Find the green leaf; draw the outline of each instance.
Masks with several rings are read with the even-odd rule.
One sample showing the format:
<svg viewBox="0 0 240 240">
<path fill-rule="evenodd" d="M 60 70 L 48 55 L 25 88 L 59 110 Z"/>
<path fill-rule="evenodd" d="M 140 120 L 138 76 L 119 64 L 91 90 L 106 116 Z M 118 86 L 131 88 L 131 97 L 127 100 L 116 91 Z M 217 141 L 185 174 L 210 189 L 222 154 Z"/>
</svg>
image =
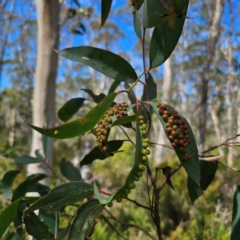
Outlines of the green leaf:
<svg viewBox="0 0 240 240">
<path fill-rule="evenodd" d="M 200 177 L 201 175 L 200 183 L 200 187 L 195 183 L 194 183 L 192 179 L 188 177 L 188 190 L 191 201 L 193 202 L 203 194 L 203 191 L 205 191 L 212 181 L 215 175 L 218 166 L 219 165 L 213 162 L 204 161 L 200 161 Z"/>
<path fill-rule="evenodd" d="M 84 117 L 67 123 L 60 126 L 48 129 L 44 129 L 39 127 L 34 126 L 28 123 L 29 127 L 30 126 L 37 131 L 47 136 L 58 139 L 63 139 L 75 137 L 83 134 L 93 129 L 96 124 L 98 123 L 105 113 L 110 107 L 113 101 L 117 94 L 118 93 L 111 93 L 105 98 L 95 107 Z"/>
<path fill-rule="evenodd" d="M 143 25 L 145 28 L 149 28 L 154 27 L 164 22 L 168 22 L 168 23 L 173 25 L 175 21 L 176 18 L 185 18 L 186 16 L 187 8 L 189 0 L 147 0 L 149 1 L 145 1 L 143 9 Z"/>
<path fill-rule="evenodd" d="M 49 212 L 53 212 L 69 204 L 73 204 L 74 203 L 82 200 L 93 195 L 93 186 L 84 182 L 68 182 L 70 183 L 63 184 L 54 188 L 45 196 L 41 198 L 33 204 L 25 211 L 25 215 L 37 209 L 45 209 Z"/>
<path fill-rule="evenodd" d="M 16 162 L 23 164 L 33 164 L 42 162 L 42 159 L 37 158 L 29 156 L 20 156 L 22 157 L 18 157 L 14 159 Z"/>
<path fill-rule="evenodd" d="M 151 74 L 149 73 L 148 73 L 146 81 L 146 85 L 144 87 L 144 91 L 142 96 L 141 101 L 150 101 L 148 100 L 152 101 L 156 100 L 157 94 L 157 84 L 155 83 L 153 78 Z"/>
<path fill-rule="evenodd" d="M 32 185 L 28 188 L 27 192 L 37 192 L 41 195 L 39 196 L 44 196 L 50 192 L 50 188 L 48 186 L 38 183 L 36 183 Z"/>
<path fill-rule="evenodd" d="M 136 96 L 132 89 L 131 88 L 130 93 L 128 91 L 127 94 L 129 99 L 131 103 L 131 104 L 135 104 L 137 100 Z M 128 90 L 130 87 L 128 83 L 125 83 L 124 86 L 124 88 Z"/>
<path fill-rule="evenodd" d="M 112 0 L 102 0 L 101 3 L 101 26 L 103 26 L 108 17 L 111 7 L 112 3 Z"/>
<path fill-rule="evenodd" d="M 73 181 L 81 181 L 82 179 L 79 169 L 77 169 L 77 168 L 73 166 L 73 164 L 68 161 L 64 158 L 63 158 L 60 163 L 60 168 L 62 175 L 68 179 L 68 180 Z"/>
<path fill-rule="evenodd" d="M 4 210 L 0 216 L 0 238 L 1 240 L 4 233 L 8 227 L 14 220 L 18 215 L 18 211 L 17 210 L 21 201 L 21 199 L 18 199 L 10 205 Z"/>
<path fill-rule="evenodd" d="M 239 240 L 240 232 L 240 185 L 238 185 L 235 191 L 233 199 L 233 203 L 232 220 L 232 225 L 231 240 Z"/>
<path fill-rule="evenodd" d="M 190 140 L 190 144 L 187 148 L 187 152 L 184 153 L 180 151 L 178 147 L 174 148 L 175 151 L 182 165 L 185 169 L 189 177 L 199 186 L 200 186 L 200 165 L 198 155 L 198 151 L 194 135 L 193 134 L 191 127 L 185 118 L 182 114 L 178 112 L 178 114 L 181 118 L 186 123 L 188 127 L 187 132 L 188 130 L 188 135 Z M 166 122 L 161 118 L 163 117 L 159 114 L 159 110 L 156 106 L 156 102 L 150 102 L 148 103 L 152 106 L 154 111 L 161 123 L 164 129 L 165 133 L 168 139 L 169 134 L 166 130 Z M 169 110 L 173 112 L 177 112 L 175 109 L 165 104 Z M 191 159 L 189 160 L 184 160 L 184 157 L 188 155 L 190 155 Z"/>
<path fill-rule="evenodd" d="M 103 153 L 101 151 L 97 145 L 95 148 L 94 148 L 86 155 L 84 157 L 80 163 L 80 167 L 81 167 L 85 165 L 91 164 L 94 160 L 103 160 L 107 158 L 107 156 Z M 123 145 L 124 140 L 111 140 L 113 141 L 108 141 L 107 144 L 108 149 L 112 152 L 116 152 L 120 147 L 121 149 L 122 143 Z"/>
<path fill-rule="evenodd" d="M 86 239 L 91 236 L 94 229 L 96 222 L 95 218 L 96 220 L 101 214 L 103 210 L 104 206 L 99 203 L 100 202 L 96 200 L 92 200 L 90 201 L 85 203 L 78 209 L 76 218 L 75 218 L 70 231 L 68 240 Z"/>
<path fill-rule="evenodd" d="M 139 16 L 138 11 L 135 9 L 133 13 L 133 17 L 134 29 L 138 38 L 141 40 L 142 38 L 141 24 Z"/>
<path fill-rule="evenodd" d="M 22 197 L 24 197 L 26 192 L 27 192 L 29 187 L 39 181 L 47 177 L 47 175 L 43 174 L 35 174 L 28 176 L 26 180 L 20 184 L 18 186 L 14 191 L 13 198 L 12 196 L 12 201 L 14 201 L 19 198 Z"/>
<path fill-rule="evenodd" d="M 51 142 L 50 138 L 46 137 L 48 136 L 42 135 L 42 140 L 43 146 L 44 156 L 46 157 L 50 154 L 51 150 L 51 144 L 50 140 Z"/>
<path fill-rule="evenodd" d="M 165 62 L 169 57 L 177 44 L 182 32 L 182 30 L 184 23 L 185 19 L 183 18 L 176 18 L 175 28 L 170 27 L 172 26 L 167 22 L 165 22 L 155 27 L 154 31 L 153 32 L 150 44 L 150 69 L 155 68 L 159 66 Z"/>
<path fill-rule="evenodd" d="M 106 197 L 107 196 L 103 197 L 99 192 L 99 190 L 97 185 L 94 181 L 94 194 L 97 199 L 98 199 L 101 204 L 106 204 L 112 201 L 112 200 L 114 196 L 115 195 L 113 195 Z"/>
<path fill-rule="evenodd" d="M 103 215 L 101 215 L 101 219 L 104 220 L 107 225 L 121 237 L 126 240 L 128 239 L 116 228 L 115 227 L 108 218 L 107 218 Z"/>
<path fill-rule="evenodd" d="M 114 80 L 114 81 L 111 85 L 109 89 L 108 94 L 109 94 L 115 91 L 117 88 L 117 87 L 122 83 L 116 80 Z"/>
<path fill-rule="evenodd" d="M 93 90 L 85 89 L 80 89 L 82 90 L 89 94 L 92 98 L 95 103 L 98 103 L 102 101 L 106 96 L 106 95 L 102 93 L 98 95 L 95 94 L 91 91 Z"/>
<path fill-rule="evenodd" d="M 118 55 L 108 51 L 102 49 L 87 46 L 79 47 L 69 48 L 59 51 L 55 51 L 63 57 L 75 61 L 80 62 L 89 66 L 111 78 L 123 82 L 133 83 L 137 80 L 137 75 L 135 71 L 131 65 L 124 59 Z"/>
<path fill-rule="evenodd" d="M 114 122 L 111 127 L 116 126 L 123 125 L 123 126 L 131 128 L 132 126 L 133 125 L 128 126 L 130 125 L 125 125 L 127 124 L 135 121 L 136 120 L 136 116 L 134 115 L 130 115 L 132 116 L 121 117 L 123 118 L 118 119 L 115 121 Z"/>
<path fill-rule="evenodd" d="M 35 155 L 39 160 L 40 162 L 40 160 L 43 161 L 44 160 L 44 156 L 41 155 L 43 154 L 41 154 L 39 149 L 38 149 L 36 150 L 35 151 Z"/>
<path fill-rule="evenodd" d="M 44 209 L 40 209 L 39 214 L 39 218 L 44 220 L 45 223 L 48 227 L 49 231 L 53 234 L 55 234 L 55 230 L 56 222 L 57 213 L 56 212 L 54 213 L 46 213 L 48 212 Z"/>
<path fill-rule="evenodd" d="M 23 217 L 23 220 L 25 224 L 26 230 L 30 235 L 39 240 L 53 237 L 53 234 L 48 230 L 48 226 L 42 221 L 39 219 L 37 215 L 33 212 L 28 214 Z M 22 215 L 25 208 L 26 208 L 30 205 L 25 202 L 26 201 L 21 201 L 19 208 L 20 215 Z"/>
<path fill-rule="evenodd" d="M 12 196 L 12 186 L 13 182 L 16 177 L 21 171 L 17 170 L 13 170 L 6 172 L 3 177 L 2 180 L 2 188 L 3 194 L 5 199 L 10 199 Z"/>
<path fill-rule="evenodd" d="M 78 112 L 78 111 L 82 106 L 85 100 L 84 98 L 74 98 L 68 101 L 59 109 L 58 114 L 58 118 L 61 120 L 65 122 L 69 120 L 74 114 Z"/>
</svg>

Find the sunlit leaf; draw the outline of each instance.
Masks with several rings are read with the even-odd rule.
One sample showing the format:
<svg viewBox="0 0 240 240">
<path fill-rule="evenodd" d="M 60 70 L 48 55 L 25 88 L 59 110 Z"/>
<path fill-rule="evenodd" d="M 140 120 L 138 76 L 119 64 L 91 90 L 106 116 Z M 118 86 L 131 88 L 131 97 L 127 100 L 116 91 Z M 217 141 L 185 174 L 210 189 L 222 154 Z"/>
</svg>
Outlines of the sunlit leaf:
<svg viewBox="0 0 240 240">
<path fill-rule="evenodd" d="M 74 98 L 68 101 L 59 109 L 58 114 L 58 118 L 63 121 L 65 122 L 69 120 L 82 106 L 85 100 L 84 98 Z"/>
<path fill-rule="evenodd" d="M 239 240 L 240 232 L 240 185 L 238 185 L 235 191 L 233 201 L 232 221 L 232 225 L 231 240 Z"/>
<path fill-rule="evenodd" d="M 16 177 L 21 171 L 17 170 L 13 170 L 6 172 L 3 177 L 2 180 L 2 188 L 3 194 L 5 199 L 10 199 L 12 196 L 12 186 L 13 182 Z"/>
<path fill-rule="evenodd" d="M 36 158 L 37 157 L 25 156 L 20 156 L 22 157 L 18 157 L 14 159 L 16 162 L 23 164 L 33 164 L 42 162 L 42 159 Z"/>
<path fill-rule="evenodd" d="M 141 23 L 140 21 L 139 14 L 137 10 L 134 10 L 133 14 L 133 18 L 134 28 L 136 34 L 139 39 L 142 39 Z"/>
<path fill-rule="evenodd" d="M 175 110 L 175 109 L 165 104 L 169 110 L 173 112 L 177 112 L 178 114 L 187 126 L 187 132 L 189 137 L 190 143 L 190 144 L 187 148 L 187 152 L 181 152 L 179 146 L 175 147 L 174 149 L 182 165 L 185 169 L 189 177 L 199 186 L 200 186 L 200 165 L 198 155 L 198 151 L 195 138 L 192 131 L 191 127 L 183 115 Z M 164 129 L 165 133 L 168 139 L 169 134 L 166 129 L 166 122 L 163 120 L 162 115 L 159 114 L 159 110 L 155 102 L 149 102 L 153 108 L 154 111 L 161 123 Z M 185 160 L 186 155 L 187 156 L 191 156 L 189 160 Z"/>
<path fill-rule="evenodd" d="M 103 26 L 108 17 L 111 7 L 112 4 L 112 0 L 101 0 L 101 26 Z"/>
<path fill-rule="evenodd" d="M 106 96 L 106 95 L 102 93 L 98 95 L 94 94 L 92 90 L 88 89 L 80 89 L 82 90 L 89 94 L 92 98 L 95 103 L 98 103 L 102 101 Z"/>
<path fill-rule="evenodd" d="M 69 48 L 59 51 L 57 51 L 61 56 L 74 61 L 80 62 L 89 66 L 111 78 L 123 82 L 133 83 L 137 80 L 137 75 L 135 71 L 131 65 L 124 59 L 118 55 L 106 50 L 101 49 L 87 46 L 77 47 Z"/>
<path fill-rule="evenodd" d="M 63 158 L 60 163 L 60 168 L 61 172 L 65 178 L 66 177 L 68 180 L 73 181 L 81 181 L 82 179 L 79 169 L 77 169 L 77 168 L 73 166 L 73 164 L 68 161 L 64 158 Z"/>
<path fill-rule="evenodd" d="M 109 156 L 107 156 L 103 153 L 102 152 L 98 146 L 97 146 L 94 148 L 86 155 L 84 157 L 80 163 L 80 165 L 81 167 L 85 165 L 91 164 L 94 160 L 103 160 L 107 158 Z M 107 146 L 110 152 L 116 152 L 122 145 L 124 141 L 122 140 L 112 140 L 107 142 Z"/>
<path fill-rule="evenodd" d="M 69 240 L 84 239 L 89 238 L 92 234 L 96 223 L 95 219 L 99 217 L 101 214 L 103 210 L 104 206 L 100 204 L 98 200 L 92 200 L 90 201 L 85 203 L 81 206 L 80 207 L 77 212 L 77 216 L 75 218 L 69 233 Z"/>
<path fill-rule="evenodd" d="M 114 196 L 115 195 L 107 196 L 106 195 L 104 196 L 99 193 L 99 190 L 97 185 L 94 181 L 94 194 L 95 196 L 101 204 L 106 204 L 112 201 L 112 200 Z"/>
<path fill-rule="evenodd" d="M 83 134 L 93 129 L 103 116 L 107 110 L 108 110 L 117 94 L 118 93 L 111 93 L 105 98 L 95 107 L 84 117 L 53 128 L 48 129 L 44 129 L 39 127 L 34 126 L 28 123 L 29 127 L 30 126 L 37 131 L 47 136 L 58 139 L 63 139 L 75 137 Z"/>
<path fill-rule="evenodd" d="M 53 212 L 69 204 L 72 204 L 90 196 L 93 195 L 93 186 L 84 182 L 68 182 L 70 183 L 63 184 L 54 188 L 45 196 L 41 198 L 29 207 L 25 212 L 25 214 L 27 214 L 37 209 L 45 209 L 49 212 Z"/>
<path fill-rule="evenodd" d="M 43 179 L 47 177 L 47 175 L 43 174 L 35 174 L 28 176 L 26 180 L 18 185 L 18 186 L 14 191 L 13 198 L 12 196 L 12 201 L 14 201 L 19 198 L 25 196 L 26 192 L 27 192 L 29 187 L 34 184 Z"/>
</svg>

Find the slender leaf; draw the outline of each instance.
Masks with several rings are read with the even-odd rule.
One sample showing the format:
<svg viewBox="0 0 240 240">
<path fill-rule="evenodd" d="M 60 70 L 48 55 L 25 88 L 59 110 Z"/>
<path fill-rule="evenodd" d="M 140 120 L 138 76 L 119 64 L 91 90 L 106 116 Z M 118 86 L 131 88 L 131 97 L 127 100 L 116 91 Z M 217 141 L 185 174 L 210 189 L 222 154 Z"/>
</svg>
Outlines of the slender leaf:
<svg viewBox="0 0 240 240">
<path fill-rule="evenodd" d="M 101 214 L 103 210 L 104 206 L 99 203 L 100 202 L 96 200 L 92 200 L 86 203 L 85 203 L 78 209 L 76 218 L 75 218 L 70 231 L 68 240 L 81 240 L 86 239 L 91 236 L 94 229 L 96 223 L 95 219 L 99 217 Z"/>
<path fill-rule="evenodd" d="M 192 203 L 197 199 L 203 194 L 203 191 L 200 186 L 198 186 L 189 176 L 188 178 L 187 185 L 189 196 L 191 200 Z"/>
<path fill-rule="evenodd" d="M 60 168 L 61 172 L 65 178 L 66 177 L 68 180 L 73 181 L 81 181 L 82 179 L 79 169 L 77 169 L 77 168 L 73 166 L 73 164 L 68 161 L 64 158 L 63 158 L 60 163 Z"/>
<path fill-rule="evenodd" d="M 94 127 L 99 121 L 103 116 L 107 110 L 108 110 L 117 94 L 118 93 L 111 93 L 105 98 L 94 108 L 84 117 L 67 123 L 60 126 L 49 129 L 45 129 L 34 126 L 28 123 L 29 127 L 30 126 L 37 131 L 47 136 L 58 139 L 63 139 L 75 137 L 83 134 L 89 131 L 94 128 Z"/>
<path fill-rule="evenodd" d="M 68 101 L 59 109 L 58 114 L 58 118 L 61 120 L 65 122 L 69 120 L 74 114 L 78 112 L 78 111 L 82 106 L 85 100 L 84 98 L 74 98 Z"/>
<path fill-rule="evenodd" d="M 108 17 L 111 7 L 112 4 L 112 0 L 101 0 L 101 26 L 103 26 Z"/>
<path fill-rule="evenodd" d="M 35 155 L 39 160 L 43 161 L 44 160 L 44 156 L 41 154 L 39 149 L 38 149 L 36 150 L 35 151 Z"/>
<path fill-rule="evenodd" d="M 94 94 L 92 90 L 88 89 L 80 89 L 82 90 L 89 94 L 92 98 L 95 103 L 98 103 L 102 101 L 106 96 L 106 95 L 102 93 L 98 95 Z"/>
<path fill-rule="evenodd" d="M 133 13 L 133 17 L 134 29 L 136 34 L 139 39 L 142 39 L 141 23 L 140 20 L 139 15 L 137 10 L 135 9 Z"/>
<path fill-rule="evenodd" d="M 39 181 L 47 177 L 47 175 L 43 174 L 35 174 L 28 176 L 26 180 L 20 184 L 18 186 L 14 191 L 13 198 L 12 196 L 12 201 L 14 201 L 19 198 L 22 197 L 24 197 L 26 193 L 27 192 L 29 187 Z"/>
<path fill-rule="evenodd" d="M 101 215 L 101 219 L 104 220 L 107 225 L 121 237 L 126 240 L 128 239 L 116 228 L 115 227 L 108 218 L 107 218 L 103 215 Z"/>
<path fill-rule="evenodd" d="M 46 157 L 50 154 L 51 150 L 51 142 L 50 138 L 46 137 L 48 136 L 42 135 L 42 140 L 43 146 L 44 156 Z"/>
<path fill-rule="evenodd" d="M 19 163 L 24 164 L 33 164 L 42 162 L 42 159 L 36 158 L 37 157 L 25 156 L 20 156 L 22 157 L 18 157 L 15 159 L 14 160 Z"/>
<path fill-rule="evenodd" d="M 45 223 L 48 227 L 49 231 L 53 234 L 55 234 L 55 230 L 56 224 L 57 213 L 56 212 L 54 213 L 46 213 L 48 212 L 44 209 L 40 209 L 39 214 L 39 218 L 44 220 Z"/>
<path fill-rule="evenodd" d="M 114 81 L 111 85 L 109 89 L 108 94 L 109 94 L 115 91 L 117 88 L 117 87 L 122 83 L 116 80 L 114 80 Z"/>
<path fill-rule="evenodd" d="M 187 152 L 181 152 L 178 147 L 174 149 L 182 165 L 185 169 L 189 177 L 191 177 L 194 182 L 199 186 L 200 186 L 200 165 L 198 155 L 198 151 L 194 135 L 193 134 L 191 127 L 185 118 L 182 114 L 178 112 L 178 114 L 181 118 L 187 125 L 187 130 L 190 142 L 190 144 L 187 148 Z M 163 119 L 161 115 L 159 114 L 159 110 L 156 106 L 156 103 L 152 102 L 148 103 L 152 105 L 154 111 L 161 123 L 164 129 L 167 138 L 169 134 L 166 129 L 166 123 Z M 170 111 L 175 112 L 177 111 L 173 108 L 165 104 Z M 185 156 L 190 156 L 191 160 L 184 160 Z"/>
<path fill-rule="evenodd" d="M 21 199 L 18 199 L 10 205 L 4 210 L 0 216 L 0 236 L 1 240 L 4 233 L 8 227 L 14 220 L 17 216 L 18 215 L 18 211 L 17 210 L 21 201 Z"/>
<path fill-rule="evenodd" d="M 12 186 L 13 182 L 16 177 L 21 171 L 17 170 L 13 170 L 6 172 L 3 177 L 2 180 L 2 188 L 3 194 L 5 199 L 10 199 L 12 196 Z"/>
<path fill-rule="evenodd" d="M 144 90 L 141 100 L 144 101 L 150 101 L 148 100 L 152 101 L 156 100 L 157 94 L 157 84 L 155 83 L 153 78 L 151 74 L 149 72 L 146 80 L 146 85 L 144 86 Z"/>
<path fill-rule="evenodd" d="M 69 204 L 72 204 L 90 196 L 93 195 L 93 186 L 84 182 L 68 182 L 70 183 L 63 184 L 54 188 L 45 196 L 41 198 L 33 204 L 25 211 L 25 215 L 37 209 L 45 209 L 49 212 L 53 212 Z"/>
<path fill-rule="evenodd" d="M 95 148 L 94 148 L 86 155 L 84 157 L 80 163 L 80 165 L 81 167 L 85 165 L 91 164 L 94 160 L 103 160 L 107 158 L 107 156 L 103 153 L 101 151 L 97 145 Z M 124 140 L 114 140 L 107 142 L 108 149 L 112 152 L 116 152 L 120 147 L 121 149 L 122 143 L 123 145 Z"/>
<path fill-rule="evenodd" d="M 128 127 L 132 127 L 132 125 L 128 126 L 128 125 L 126 126 L 125 124 L 132 122 L 136 120 L 136 116 L 134 115 L 130 115 L 132 116 L 121 117 L 123 118 L 118 119 L 115 121 L 114 122 L 111 127 L 116 126 L 122 125 Z"/>
<path fill-rule="evenodd" d="M 61 56 L 74 61 L 80 62 L 89 66 L 111 78 L 123 82 L 133 83 L 137 80 L 137 75 L 135 71 L 131 65 L 124 59 L 118 55 L 108 51 L 102 49 L 86 46 L 84 47 L 78 47 L 70 48 L 59 51 L 57 51 Z"/>
<path fill-rule="evenodd" d="M 239 240 L 240 232 L 240 185 L 238 185 L 235 191 L 233 201 L 232 221 L 232 225 L 231 240 Z"/>
<path fill-rule="evenodd" d="M 95 196 L 101 204 L 106 204 L 112 201 L 112 200 L 114 196 L 115 195 L 107 196 L 109 197 L 103 196 L 99 193 L 99 190 L 97 185 L 94 181 L 94 194 Z"/>
</svg>

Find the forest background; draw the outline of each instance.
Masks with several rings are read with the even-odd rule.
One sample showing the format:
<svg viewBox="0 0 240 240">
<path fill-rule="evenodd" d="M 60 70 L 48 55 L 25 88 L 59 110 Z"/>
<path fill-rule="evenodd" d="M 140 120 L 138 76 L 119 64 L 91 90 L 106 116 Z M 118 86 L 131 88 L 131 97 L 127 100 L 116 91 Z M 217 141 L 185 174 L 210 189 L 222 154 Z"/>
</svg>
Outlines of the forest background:
<svg viewBox="0 0 240 240">
<path fill-rule="evenodd" d="M 157 99 L 178 109 L 188 120 L 198 141 L 199 152 L 222 142 L 228 138 L 240 133 L 240 93 L 239 66 L 240 34 L 239 30 L 240 14 L 240 3 L 233 0 L 203 1 L 190 1 L 188 14 L 179 43 L 169 59 L 163 66 L 153 71 L 154 80 L 157 84 L 158 95 Z M 7 170 L 19 169 L 25 173 L 30 172 L 22 165 L 15 163 L 14 159 L 23 155 L 28 155 L 35 150 L 32 145 L 32 131 L 22 119 L 32 122 L 34 104 L 33 100 L 36 72 L 37 44 L 37 16 L 35 2 L 31 1 L 10 0 L 0 2 L 0 30 L 1 34 L 0 43 L 0 134 L 1 138 L 0 147 L 0 179 Z M 229 239 L 232 213 L 232 200 L 234 191 L 239 181 L 239 173 L 227 169 L 223 166 L 219 166 L 214 182 L 199 200 L 191 204 L 184 184 L 185 178 L 184 171 L 173 177 L 172 181 L 176 191 L 166 188 L 161 200 L 162 222 L 164 234 L 169 239 L 192 239 L 193 235 L 197 239 Z M 132 7 L 130 1 L 113 1 L 112 9 L 108 19 L 104 26 L 100 29 L 100 4 L 96 1 L 69 1 L 61 1 L 60 12 L 59 49 L 75 46 L 87 45 L 110 50 L 122 56 L 130 61 L 138 73 L 142 63 L 141 50 L 141 44 L 134 31 L 133 24 Z M 106 77 L 83 65 L 59 58 L 56 80 L 56 106 L 57 110 L 68 100 L 74 97 L 90 98 L 82 89 L 90 89 L 96 94 L 103 92 L 109 87 L 112 81 Z M 82 175 L 91 182 L 98 180 L 101 185 L 108 189 L 120 186 L 125 172 L 120 170 L 127 167 L 131 157 L 131 150 L 127 143 L 124 147 L 126 154 L 120 159 L 114 156 L 114 164 L 108 160 L 103 162 L 97 161 L 89 168 L 82 169 Z M 60 174 L 58 166 L 63 156 L 77 166 L 84 155 L 90 151 L 95 145 L 94 139 L 90 135 L 66 140 L 58 140 L 54 141 L 53 164 L 54 171 Z M 129 212 L 125 211 L 124 202 L 114 210 L 116 215 L 120 216 L 126 221 L 138 224 L 142 223 L 143 219 L 149 229 L 153 228 L 148 217 L 144 214 L 143 210 L 131 205 Z M 214 154 L 222 156 L 221 161 L 231 167 L 239 169 L 239 147 L 235 145 L 230 148 L 226 146 L 215 150 Z M 157 146 L 152 149 L 151 158 L 159 168 L 165 164 L 162 159 L 176 163 L 177 159 L 170 150 Z M 115 235 L 105 226 L 97 225 L 97 231 L 93 232 L 96 239 L 116 239 Z M 166 140 L 158 123 L 153 121 L 152 140 L 157 143 L 166 144 Z M 125 233 L 135 239 L 142 239 L 142 232 L 132 228 L 126 228 Z M 0 213 L 9 203 L 0 194 Z M 116 129 L 113 138 L 117 138 L 122 133 Z M 20 175 L 14 184 L 17 186 L 23 179 Z M 142 88 L 138 88 L 136 94 L 141 97 Z M 52 180 L 51 186 L 58 185 L 57 180 Z M 207 108 L 206 115 L 201 114 L 204 108 Z M 62 220 L 62 229 L 67 224 Z M 151 41 L 146 35 L 146 42 Z M 133 194 L 138 195 L 140 189 Z M 215 16 L 218 9 L 219 16 Z M 87 105 L 85 111 L 90 110 Z M 70 209 L 69 214 L 74 210 Z"/>
</svg>

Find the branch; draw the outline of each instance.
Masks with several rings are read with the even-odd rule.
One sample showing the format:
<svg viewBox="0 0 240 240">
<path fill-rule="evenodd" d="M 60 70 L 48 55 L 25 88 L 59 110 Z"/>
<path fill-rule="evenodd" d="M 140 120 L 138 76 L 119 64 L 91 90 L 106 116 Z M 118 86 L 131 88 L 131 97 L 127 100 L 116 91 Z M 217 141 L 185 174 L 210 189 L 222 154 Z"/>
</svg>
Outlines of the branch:
<svg viewBox="0 0 240 240">
<path fill-rule="evenodd" d="M 127 200 L 135 204 L 140 207 L 141 207 L 150 211 L 152 211 L 152 208 L 149 207 L 141 204 L 134 200 L 127 198 L 126 197 Z"/>
</svg>

